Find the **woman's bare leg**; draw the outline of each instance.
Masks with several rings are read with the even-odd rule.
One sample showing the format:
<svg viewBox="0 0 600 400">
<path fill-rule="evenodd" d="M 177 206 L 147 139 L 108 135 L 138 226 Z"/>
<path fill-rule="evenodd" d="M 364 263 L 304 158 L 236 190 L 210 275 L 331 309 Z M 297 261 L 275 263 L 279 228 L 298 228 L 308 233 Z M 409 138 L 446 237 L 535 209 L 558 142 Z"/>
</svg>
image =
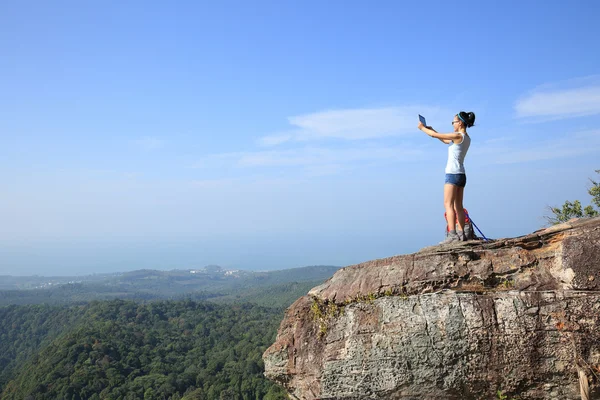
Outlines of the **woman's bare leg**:
<svg viewBox="0 0 600 400">
<path fill-rule="evenodd" d="M 456 192 L 457 186 L 450 184 L 444 184 L 444 204 L 446 213 L 446 217 L 448 226 L 448 231 L 455 231 L 455 221 L 456 217 L 455 208 L 454 204 L 456 199 Z M 463 222 L 464 225 L 464 219 Z"/>
<path fill-rule="evenodd" d="M 464 187 L 455 187 L 457 188 L 456 192 L 456 196 L 454 202 L 454 209 L 457 217 L 458 223 L 458 228 L 460 231 L 464 231 L 465 219 L 464 209 L 463 202 L 464 191 Z"/>
</svg>

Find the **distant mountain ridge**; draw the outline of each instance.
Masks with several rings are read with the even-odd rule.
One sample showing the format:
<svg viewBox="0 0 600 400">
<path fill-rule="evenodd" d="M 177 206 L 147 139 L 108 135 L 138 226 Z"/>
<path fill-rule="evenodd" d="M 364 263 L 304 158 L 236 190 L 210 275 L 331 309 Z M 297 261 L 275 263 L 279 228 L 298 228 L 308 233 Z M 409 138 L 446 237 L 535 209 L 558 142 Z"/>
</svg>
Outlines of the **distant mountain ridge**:
<svg viewBox="0 0 600 400">
<path fill-rule="evenodd" d="M 189 298 L 197 300 L 216 299 L 245 301 L 243 296 L 247 293 L 256 299 L 261 297 L 261 290 L 268 292 L 270 287 L 279 287 L 296 283 L 295 290 L 304 290 L 304 283 L 319 283 L 333 275 L 341 267 L 333 266 L 310 266 L 283 270 L 267 271 L 254 271 L 235 269 L 227 269 L 217 265 L 209 265 L 201 268 L 165 271 L 144 269 L 125 272 L 72 277 L 44 277 L 38 276 L 24 277 L 0 276 L 0 305 L 47 303 L 61 304 L 73 302 L 84 302 L 93 300 L 128 299 L 137 299 L 144 300 Z"/>
</svg>

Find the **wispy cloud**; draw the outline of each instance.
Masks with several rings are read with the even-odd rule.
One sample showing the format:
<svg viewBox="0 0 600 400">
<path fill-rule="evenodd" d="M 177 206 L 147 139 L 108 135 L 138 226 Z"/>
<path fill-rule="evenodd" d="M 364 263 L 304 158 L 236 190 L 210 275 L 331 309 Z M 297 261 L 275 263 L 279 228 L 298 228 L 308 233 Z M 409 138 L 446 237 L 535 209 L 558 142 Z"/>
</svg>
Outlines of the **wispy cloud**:
<svg viewBox="0 0 600 400">
<path fill-rule="evenodd" d="M 563 138 L 541 141 L 534 144 L 525 144 L 520 142 L 507 140 L 503 142 L 496 142 L 491 140 L 476 149 L 474 153 L 474 157 L 483 157 L 487 163 L 498 164 L 509 164 L 548 160 L 582 156 L 587 154 L 600 152 L 600 130 L 592 130 L 566 135 Z"/>
<path fill-rule="evenodd" d="M 144 137 L 133 141 L 133 144 L 137 147 L 145 151 L 154 150 L 161 148 L 164 146 L 164 141 L 160 139 L 153 137 Z"/>
<path fill-rule="evenodd" d="M 591 115 L 600 114 L 600 77 L 598 76 L 584 78 L 540 86 L 529 93 L 523 96 L 516 102 L 515 107 L 517 117 L 522 118 L 526 118 L 535 122 Z"/>
<path fill-rule="evenodd" d="M 209 189 L 213 189 L 225 187 L 230 187 L 235 186 L 240 184 L 240 180 L 231 178 L 224 178 L 222 179 L 211 179 L 197 180 L 193 180 L 189 182 L 190 186 L 194 188 Z"/>
<path fill-rule="evenodd" d="M 330 110 L 289 117 L 290 128 L 286 131 L 261 137 L 256 140 L 257 147 L 240 152 L 211 154 L 201 158 L 190 167 L 214 171 L 218 171 L 222 175 L 231 175 L 247 174 L 254 170 L 263 173 L 270 170 L 275 175 L 281 174 L 284 169 L 286 174 L 309 176 L 333 175 L 393 163 L 404 163 L 424 160 L 432 155 L 424 150 L 431 142 L 424 140 L 425 136 L 417 130 L 418 114 L 423 114 L 431 121 L 439 121 L 442 117 L 449 120 L 450 111 L 438 107 L 424 106 L 393 107 Z"/>
<path fill-rule="evenodd" d="M 298 166 L 321 165 L 329 165 L 343 163 L 360 162 L 378 160 L 391 160 L 402 161 L 415 158 L 423 153 L 419 150 L 400 146 L 391 147 L 368 146 L 357 148 L 336 149 L 317 147 L 308 147 L 289 150 L 253 152 L 244 155 L 237 160 L 237 164 L 241 166 Z"/>
<path fill-rule="evenodd" d="M 281 144 L 290 140 L 293 138 L 293 134 L 281 134 L 277 135 L 265 136 L 258 140 L 259 145 L 265 147 L 275 146 Z"/>
<path fill-rule="evenodd" d="M 328 139 L 337 139 L 351 141 L 389 137 L 415 132 L 418 113 L 434 118 L 445 112 L 450 116 L 449 112 L 436 107 L 416 106 L 405 106 L 401 107 L 390 107 L 330 110 L 291 117 L 287 118 L 291 126 L 289 131 L 259 138 L 258 143 L 262 146 L 275 146 L 290 141 L 301 142 Z"/>
<path fill-rule="evenodd" d="M 340 148 L 316 147 L 303 147 L 291 149 L 279 149 L 275 150 L 228 153 L 210 155 L 199 160 L 193 167 L 198 168 L 214 169 L 235 168 L 239 169 L 262 168 L 299 168 L 309 175 L 329 175 L 353 169 L 362 166 L 393 162 L 408 162 L 423 159 L 426 154 L 422 149 L 411 146 L 402 146 L 364 145 L 360 147 Z"/>
</svg>

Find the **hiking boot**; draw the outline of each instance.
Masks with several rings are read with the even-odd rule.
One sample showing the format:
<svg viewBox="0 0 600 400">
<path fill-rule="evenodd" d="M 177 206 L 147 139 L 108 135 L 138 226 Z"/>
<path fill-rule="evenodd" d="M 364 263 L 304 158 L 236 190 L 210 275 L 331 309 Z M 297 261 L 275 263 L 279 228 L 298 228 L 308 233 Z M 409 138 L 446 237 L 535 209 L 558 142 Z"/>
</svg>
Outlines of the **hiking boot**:
<svg viewBox="0 0 600 400">
<path fill-rule="evenodd" d="M 440 242 L 440 244 L 444 244 L 461 241 L 461 237 L 460 239 L 456 232 L 457 231 L 453 230 L 446 233 L 446 237 L 444 241 Z"/>
<path fill-rule="evenodd" d="M 473 233 L 470 224 L 465 224 L 464 229 L 464 233 L 465 241 L 472 240 L 473 240 Z"/>
<path fill-rule="evenodd" d="M 464 241 L 474 240 L 474 237 L 471 224 L 466 222 L 463 228 L 465 230 L 461 231 L 459 230 L 459 226 L 460 225 L 456 224 L 456 228 L 458 236 Z"/>
</svg>

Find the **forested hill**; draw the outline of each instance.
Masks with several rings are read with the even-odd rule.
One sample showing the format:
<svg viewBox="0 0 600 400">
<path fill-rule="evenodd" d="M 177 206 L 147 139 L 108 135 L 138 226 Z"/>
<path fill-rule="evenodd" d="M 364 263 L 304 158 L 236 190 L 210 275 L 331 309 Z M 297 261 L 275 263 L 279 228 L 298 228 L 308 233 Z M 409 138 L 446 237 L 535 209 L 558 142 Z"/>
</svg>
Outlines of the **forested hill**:
<svg viewBox="0 0 600 400">
<path fill-rule="evenodd" d="M 284 390 L 263 378 L 262 352 L 273 342 L 285 308 L 312 288 L 331 276 L 339 267 L 317 266 L 266 272 L 230 271 L 215 265 L 200 269 L 164 271 L 142 270 L 125 273 L 74 278 L 14 277 L 1 282 L 6 290 L 0 290 L 0 399 L 74 399 L 159 399 L 163 400 L 196 399 L 285 399 Z"/>
<path fill-rule="evenodd" d="M 265 379 L 263 373 L 262 352 L 273 342 L 283 312 L 282 308 L 268 308 L 250 304 L 224 305 L 186 300 L 137 303 L 132 301 L 114 300 L 75 306 L 59 306 L 35 305 L 0 307 L 0 396 L 1 400 L 24 399 L 171 399 L 286 399 L 283 390 Z"/>
</svg>

